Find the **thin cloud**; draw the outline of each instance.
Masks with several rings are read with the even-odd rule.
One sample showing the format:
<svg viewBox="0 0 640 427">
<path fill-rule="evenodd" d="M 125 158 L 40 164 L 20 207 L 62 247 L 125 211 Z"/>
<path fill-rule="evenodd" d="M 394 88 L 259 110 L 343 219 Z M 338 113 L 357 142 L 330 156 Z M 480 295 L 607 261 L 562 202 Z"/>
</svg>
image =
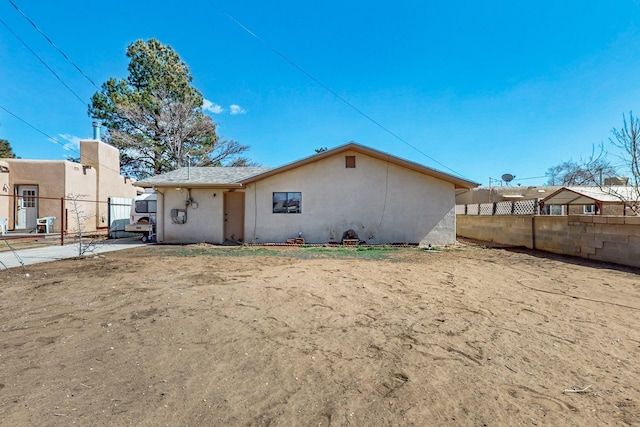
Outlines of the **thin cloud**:
<svg viewBox="0 0 640 427">
<path fill-rule="evenodd" d="M 58 138 L 59 137 L 67 142 L 62 145 L 63 149 L 66 151 L 76 151 L 76 153 L 79 149 L 80 138 L 79 137 L 67 134 L 58 134 Z"/>
<path fill-rule="evenodd" d="M 246 114 L 246 110 L 244 109 L 240 106 L 236 104 L 232 104 L 229 108 L 230 108 L 230 114 L 233 115 Z"/>
<path fill-rule="evenodd" d="M 202 108 L 205 112 L 206 111 L 210 112 L 214 114 L 220 114 L 225 111 L 223 107 L 210 101 L 206 99 L 204 99 Z"/>
</svg>

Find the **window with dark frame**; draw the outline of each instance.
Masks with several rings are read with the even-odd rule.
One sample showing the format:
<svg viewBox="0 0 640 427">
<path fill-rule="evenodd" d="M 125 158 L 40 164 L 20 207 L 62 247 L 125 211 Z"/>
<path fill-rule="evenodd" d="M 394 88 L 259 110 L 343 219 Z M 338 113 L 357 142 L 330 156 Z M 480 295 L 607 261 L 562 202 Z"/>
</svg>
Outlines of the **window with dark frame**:
<svg viewBox="0 0 640 427">
<path fill-rule="evenodd" d="M 23 193 L 23 207 L 28 208 L 28 207 L 35 208 L 36 206 L 36 190 L 24 190 Z"/>
<path fill-rule="evenodd" d="M 157 211 L 157 201 L 155 200 L 137 200 L 139 201 L 135 201 L 135 212 L 138 213 L 156 213 Z"/>
<path fill-rule="evenodd" d="M 356 156 L 345 156 L 345 167 L 348 168 L 355 168 L 356 166 Z"/>
<path fill-rule="evenodd" d="M 273 213 L 301 213 L 301 192 L 273 192 Z"/>
</svg>

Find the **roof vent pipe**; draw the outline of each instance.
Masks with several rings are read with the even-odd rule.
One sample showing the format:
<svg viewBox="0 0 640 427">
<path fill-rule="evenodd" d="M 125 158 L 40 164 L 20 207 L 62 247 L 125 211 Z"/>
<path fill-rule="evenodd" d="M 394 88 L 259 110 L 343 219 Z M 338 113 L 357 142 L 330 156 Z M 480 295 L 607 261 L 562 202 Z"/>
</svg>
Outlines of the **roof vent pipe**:
<svg viewBox="0 0 640 427">
<path fill-rule="evenodd" d="M 191 156 L 188 154 L 186 155 L 187 159 L 187 180 L 190 180 L 190 160 Z"/>
<path fill-rule="evenodd" d="M 93 140 L 100 140 L 100 126 L 101 128 L 100 122 L 96 121 L 95 120 L 92 124 L 93 130 Z"/>
</svg>

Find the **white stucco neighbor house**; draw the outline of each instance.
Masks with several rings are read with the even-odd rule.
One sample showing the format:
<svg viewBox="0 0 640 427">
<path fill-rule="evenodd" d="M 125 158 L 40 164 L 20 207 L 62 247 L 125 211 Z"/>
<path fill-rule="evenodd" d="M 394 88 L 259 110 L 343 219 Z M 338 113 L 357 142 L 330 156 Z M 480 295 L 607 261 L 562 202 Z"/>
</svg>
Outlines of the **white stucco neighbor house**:
<svg viewBox="0 0 640 427">
<path fill-rule="evenodd" d="M 183 168 L 137 182 L 138 186 L 152 188 L 157 192 L 157 240 L 162 243 L 235 242 L 263 244 L 285 242 L 290 239 L 304 239 L 305 243 L 341 243 L 345 231 L 354 229 L 359 240 L 371 244 L 390 244 L 397 243 L 441 245 L 455 243 L 455 190 L 475 187 L 479 184 L 354 143 L 344 145 L 280 167 L 272 168 L 250 167 L 197 167 Z"/>
</svg>

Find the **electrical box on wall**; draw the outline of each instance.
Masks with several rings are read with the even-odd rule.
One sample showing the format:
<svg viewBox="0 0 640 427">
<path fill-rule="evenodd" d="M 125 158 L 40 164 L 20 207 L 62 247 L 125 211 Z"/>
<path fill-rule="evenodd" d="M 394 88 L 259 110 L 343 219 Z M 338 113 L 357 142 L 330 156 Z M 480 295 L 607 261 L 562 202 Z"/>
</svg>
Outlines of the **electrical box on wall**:
<svg viewBox="0 0 640 427">
<path fill-rule="evenodd" d="M 175 224 L 185 224 L 187 221 L 187 213 L 186 209 L 173 209 L 171 210 L 171 214 L 172 222 Z"/>
</svg>

